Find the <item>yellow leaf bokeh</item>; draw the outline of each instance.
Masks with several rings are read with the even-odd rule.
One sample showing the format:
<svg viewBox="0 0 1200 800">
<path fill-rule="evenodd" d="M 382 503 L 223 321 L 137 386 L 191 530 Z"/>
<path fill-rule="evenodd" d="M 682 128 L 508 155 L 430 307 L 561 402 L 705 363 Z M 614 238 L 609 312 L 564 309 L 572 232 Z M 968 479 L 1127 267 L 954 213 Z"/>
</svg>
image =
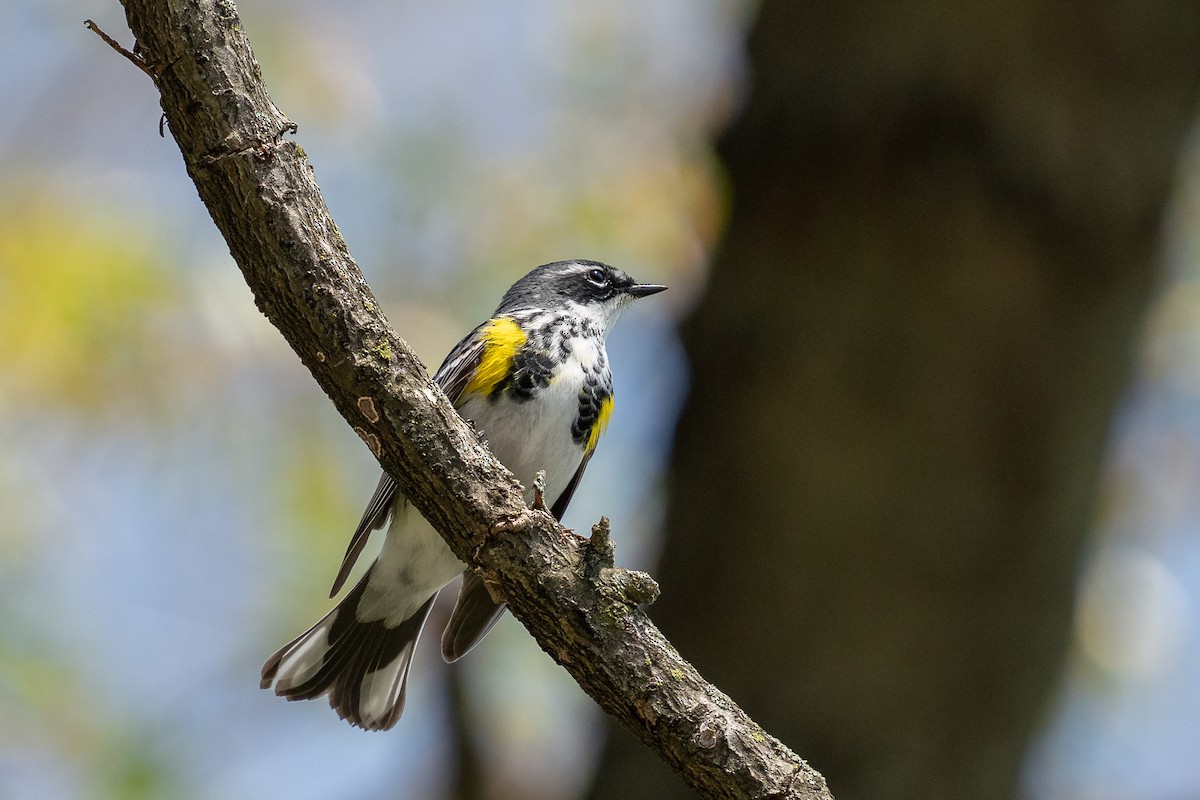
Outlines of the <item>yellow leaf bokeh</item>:
<svg viewBox="0 0 1200 800">
<path fill-rule="evenodd" d="M 0 403 L 40 408 L 65 407 L 76 411 L 120 407 L 139 394 L 154 372 L 146 367 L 161 360 L 159 345 L 176 298 L 174 272 L 154 260 L 155 246 L 150 236 L 126 223 L 82 215 L 48 191 L 29 192 L 23 186 L 0 194 L 0 372 Z"/>
</svg>

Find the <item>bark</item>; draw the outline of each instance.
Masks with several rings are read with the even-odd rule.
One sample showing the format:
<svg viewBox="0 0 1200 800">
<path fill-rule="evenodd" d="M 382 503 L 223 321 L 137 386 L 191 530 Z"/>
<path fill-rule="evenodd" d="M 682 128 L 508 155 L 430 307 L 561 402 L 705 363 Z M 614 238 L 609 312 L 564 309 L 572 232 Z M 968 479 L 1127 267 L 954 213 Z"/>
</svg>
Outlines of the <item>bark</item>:
<svg viewBox="0 0 1200 800">
<path fill-rule="evenodd" d="M 271 102 L 234 5 L 224 0 L 123 0 L 128 23 L 138 42 L 137 55 L 158 89 L 167 124 L 180 149 L 188 173 L 264 313 L 281 332 L 343 416 L 460 557 L 482 573 L 547 653 L 565 668 L 605 711 L 618 719 L 705 797 L 829 798 L 822 777 L 748 718 L 729 698 L 707 683 L 672 647 L 637 606 L 654 600 L 658 589 L 648 576 L 615 568 L 604 520 L 586 541 L 558 525 L 549 514 L 525 507 L 520 486 L 455 412 L 413 353 L 388 325 L 329 214 L 300 145 L 287 138 L 296 128 Z"/>
<path fill-rule="evenodd" d="M 745 111 L 720 145 L 734 198 L 729 229 L 715 261 L 709 291 L 684 332 L 694 378 L 674 449 L 657 620 L 675 643 L 769 728 L 820 765 L 842 800 L 996 800 L 1013 797 L 1024 752 L 1045 716 L 1069 641 L 1074 585 L 1095 507 L 1099 468 L 1114 408 L 1128 380 L 1141 317 L 1155 277 L 1162 215 L 1200 88 L 1200 7 L 1194 2 L 1131 0 L 1106 3 L 813 3 L 766 0 L 749 41 L 753 87 Z M 597 778 L 597 798 L 685 796 L 619 732 Z"/>
</svg>

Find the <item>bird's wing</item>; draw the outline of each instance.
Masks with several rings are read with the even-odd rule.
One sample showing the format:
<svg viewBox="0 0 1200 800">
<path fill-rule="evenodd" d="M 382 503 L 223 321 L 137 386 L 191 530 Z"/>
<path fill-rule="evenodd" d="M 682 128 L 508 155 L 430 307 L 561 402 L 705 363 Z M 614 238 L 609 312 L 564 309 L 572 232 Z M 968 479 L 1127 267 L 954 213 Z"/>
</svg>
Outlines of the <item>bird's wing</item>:
<svg viewBox="0 0 1200 800">
<path fill-rule="evenodd" d="M 492 321 L 490 320 L 475 328 L 453 348 L 435 374 L 434 379 L 455 407 L 459 405 L 464 390 L 482 359 L 486 343 L 482 330 Z"/>
<path fill-rule="evenodd" d="M 330 597 L 334 596 L 340 591 L 372 532 L 381 528 L 386 523 L 395 504 L 398 487 L 392 476 L 384 472 L 353 534 L 331 590 Z M 457 404 L 470 377 L 482 358 L 485 340 L 479 334 L 480 327 L 471 332 L 453 348 L 433 378 L 453 404 Z"/>
<path fill-rule="evenodd" d="M 565 512 L 595 450 L 593 447 L 585 453 L 579 466 L 559 497 L 554 502 L 551 511 L 556 520 L 561 520 Z"/>
<path fill-rule="evenodd" d="M 353 534 L 334 582 L 329 597 L 333 597 L 340 591 L 371 533 L 384 525 L 390 515 L 398 489 L 397 485 L 388 473 L 383 472 L 375 490 Z"/>
<path fill-rule="evenodd" d="M 506 608 L 506 604 L 494 601 L 482 578 L 469 569 L 464 572 L 459 594 L 442 636 L 442 654 L 445 661 L 450 664 L 462 657 L 484 637 L 499 620 Z"/>
</svg>

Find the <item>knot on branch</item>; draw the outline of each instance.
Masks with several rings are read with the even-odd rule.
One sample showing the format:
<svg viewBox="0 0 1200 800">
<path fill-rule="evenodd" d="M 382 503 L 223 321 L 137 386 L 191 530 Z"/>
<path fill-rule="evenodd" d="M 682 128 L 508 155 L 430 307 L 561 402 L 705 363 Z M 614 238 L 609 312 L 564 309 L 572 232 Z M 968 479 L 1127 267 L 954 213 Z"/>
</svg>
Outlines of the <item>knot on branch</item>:
<svg viewBox="0 0 1200 800">
<path fill-rule="evenodd" d="M 748 734 L 737 722 L 728 710 L 706 700 L 702 702 L 698 709 L 703 715 L 691 737 L 697 746 L 706 750 L 730 749 L 738 753 L 746 749 L 741 739 Z"/>
<path fill-rule="evenodd" d="M 702 748 L 707 749 L 713 749 L 723 738 L 722 726 L 718 725 L 711 717 L 702 721 L 697 730 L 695 738 L 696 743 Z"/>
<path fill-rule="evenodd" d="M 611 538 L 611 525 L 608 517 L 602 517 L 592 528 L 592 534 L 585 544 L 582 559 L 584 577 L 607 596 L 630 605 L 651 604 L 659 597 L 661 588 L 648 573 L 615 567 L 615 546 Z"/>
<path fill-rule="evenodd" d="M 599 577 L 602 570 L 613 568 L 615 561 L 615 547 L 611 539 L 611 528 L 610 521 L 606 516 L 602 516 L 598 522 L 592 527 L 591 534 L 585 545 L 583 556 L 585 574 L 589 580 L 596 581 Z"/>
<path fill-rule="evenodd" d="M 630 604 L 641 605 L 648 605 L 654 603 L 660 595 L 661 589 L 655 580 L 646 572 L 615 568 L 608 571 L 606 578 L 611 582 L 621 598 Z"/>
</svg>

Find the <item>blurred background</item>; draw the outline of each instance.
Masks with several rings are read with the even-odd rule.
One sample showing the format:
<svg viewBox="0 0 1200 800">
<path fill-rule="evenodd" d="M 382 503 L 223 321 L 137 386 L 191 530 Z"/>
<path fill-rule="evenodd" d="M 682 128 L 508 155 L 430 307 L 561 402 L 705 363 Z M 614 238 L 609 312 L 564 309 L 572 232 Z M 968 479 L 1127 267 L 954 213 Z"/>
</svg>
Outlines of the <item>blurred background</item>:
<svg viewBox="0 0 1200 800">
<path fill-rule="evenodd" d="M 619 410 L 565 522 L 578 530 L 609 514 L 622 565 L 652 570 L 664 591 L 650 613 L 687 659 L 826 776 L 836 797 L 1188 800 L 1200 791 L 1200 158 L 1193 132 L 1200 89 L 1200 9 L 1195 2 L 824 4 L 679 0 L 604 3 L 261 0 L 239 8 L 275 101 L 294 122 L 335 218 L 394 325 L 431 368 L 530 266 L 570 256 L 602 259 L 673 290 L 628 314 L 610 340 Z M 446 668 L 432 643 L 417 655 L 404 720 L 389 734 L 368 734 L 341 723 L 323 702 L 289 704 L 256 688 L 262 660 L 327 609 L 326 592 L 378 466 L 258 311 L 187 178 L 147 79 L 82 27 L 86 17 L 131 44 L 116 2 L 2 5 L 0 13 L 0 534 L 0 798 L 669 798 L 689 795 L 629 734 L 615 730 L 510 617 L 466 661 Z"/>
</svg>

